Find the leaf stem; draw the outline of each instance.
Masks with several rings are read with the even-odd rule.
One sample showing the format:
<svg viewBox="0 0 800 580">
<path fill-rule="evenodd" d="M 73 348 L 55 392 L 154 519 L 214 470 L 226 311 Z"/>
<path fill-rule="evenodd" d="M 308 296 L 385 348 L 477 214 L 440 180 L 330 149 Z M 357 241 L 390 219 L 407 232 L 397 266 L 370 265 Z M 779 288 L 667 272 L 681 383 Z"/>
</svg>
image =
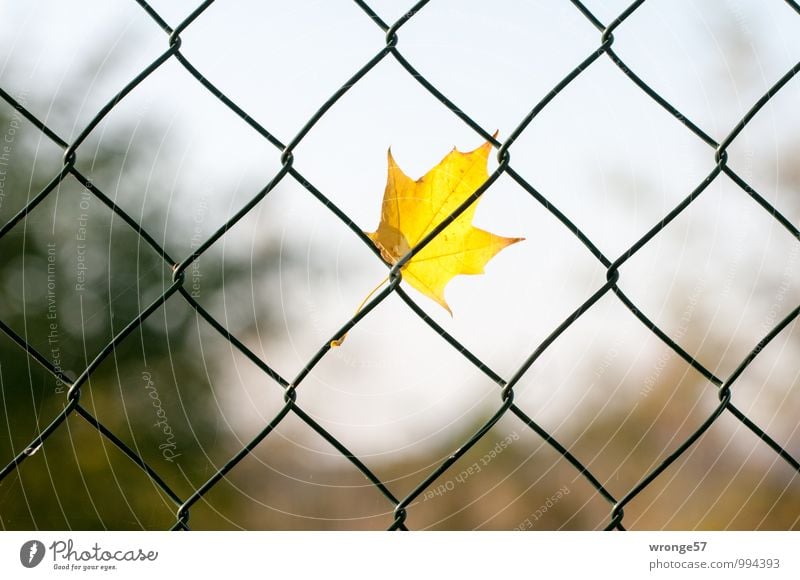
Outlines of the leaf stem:
<svg viewBox="0 0 800 580">
<path fill-rule="evenodd" d="M 362 309 L 365 305 L 370 299 L 382 286 L 388 282 L 390 276 L 388 274 L 380 283 L 373 288 L 363 300 L 357 308 L 354 314 L 354 316 L 358 314 Z M 344 333 L 341 337 L 330 342 L 330 347 L 333 348 L 339 347 L 343 343 L 346 338 L 348 333 Z"/>
</svg>

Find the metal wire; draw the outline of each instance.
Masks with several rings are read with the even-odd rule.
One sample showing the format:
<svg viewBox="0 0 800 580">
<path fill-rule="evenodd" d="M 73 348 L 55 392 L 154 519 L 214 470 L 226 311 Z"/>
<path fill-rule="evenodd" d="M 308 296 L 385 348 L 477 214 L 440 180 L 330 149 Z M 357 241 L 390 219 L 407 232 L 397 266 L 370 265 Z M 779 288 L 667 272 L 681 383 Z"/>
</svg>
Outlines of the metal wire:
<svg viewBox="0 0 800 580">
<path fill-rule="evenodd" d="M 7 477 L 54 434 L 71 414 L 81 416 L 138 466 L 175 505 L 176 519 L 171 529 L 188 529 L 192 507 L 264 440 L 291 413 L 321 436 L 358 469 L 382 494 L 395 514 L 388 529 L 404 529 L 410 505 L 467 453 L 503 416 L 514 416 L 562 457 L 608 502 L 609 514 L 606 529 L 624 530 L 625 507 L 678 459 L 725 413 L 739 421 L 798 473 L 800 462 L 731 402 L 735 381 L 772 339 L 799 316 L 799 305 L 761 339 L 728 377 L 718 377 L 656 325 L 618 286 L 624 264 L 681 214 L 722 174 L 726 175 L 800 243 L 800 231 L 728 165 L 727 149 L 760 109 L 800 71 L 798 62 L 754 104 L 720 144 L 646 83 L 614 52 L 614 33 L 646 0 L 637 0 L 607 26 L 578 0 L 570 2 L 599 32 L 599 45 L 540 100 L 503 142 L 496 139 L 414 68 L 400 51 L 399 30 L 422 11 L 430 0 L 421 0 L 394 23 L 388 24 L 363 0 L 353 1 L 385 35 L 385 44 L 318 108 L 298 132 L 286 144 L 265 128 L 214 85 L 181 53 L 181 35 L 214 1 L 206 0 L 174 29 L 144 0 L 135 0 L 167 37 L 167 49 L 118 92 L 91 120 L 72 143 L 66 141 L 0 87 L 1 97 L 63 151 L 63 166 L 56 176 L 0 229 L 0 239 L 49 196 L 69 174 L 75 178 L 142 238 L 173 270 L 172 284 L 112 339 L 73 381 L 0 319 L 0 330 L 57 379 L 69 386 L 66 406 L 29 444 L 0 471 L 0 481 Z M 283 180 L 294 179 L 336 216 L 381 260 L 379 252 L 358 226 L 294 166 L 294 150 L 337 101 L 384 59 L 392 58 L 449 111 L 497 149 L 498 166 L 487 181 L 393 266 L 388 264 L 390 283 L 322 345 L 293 379 L 283 377 L 241 342 L 193 298 L 185 286 L 185 271 Z M 503 174 L 507 174 L 564 226 L 607 271 L 607 281 L 545 338 L 509 378 L 502 377 L 434 321 L 400 286 L 403 266 L 486 191 Z M 281 170 L 234 215 L 188 255 L 177 261 L 139 223 L 117 205 L 74 166 L 82 143 L 114 107 L 150 75 L 171 59 L 179 63 L 210 93 L 280 152 Z M 621 498 L 613 496 L 581 461 L 514 402 L 516 385 L 554 341 L 598 301 L 610 292 L 657 338 L 717 388 L 719 403 L 702 424 Z M 641 90 L 713 151 L 713 166 L 706 177 L 669 213 L 619 256 L 606 257 L 584 232 L 511 166 L 510 155 L 511 146 L 559 93 L 605 56 Z M 398 295 L 412 313 L 498 386 L 498 406 L 494 415 L 403 497 L 398 497 L 348 448 L 304 411 L 298 401 L 298 390 L 307 376 L 329 352 L 331 341 L 343 336 L 392 293 Z M 188 497 L 179 497 L 145 460 L 105 426 L 81 403 L 81 395 L 94 370 L 134 331 L 169 300 L 183 300 L 219 334 L 284 390 L 284 406 L 263 429 Z M 792 0 L 784 1 L 800 16 L 800 6 Z"/>
</svg>

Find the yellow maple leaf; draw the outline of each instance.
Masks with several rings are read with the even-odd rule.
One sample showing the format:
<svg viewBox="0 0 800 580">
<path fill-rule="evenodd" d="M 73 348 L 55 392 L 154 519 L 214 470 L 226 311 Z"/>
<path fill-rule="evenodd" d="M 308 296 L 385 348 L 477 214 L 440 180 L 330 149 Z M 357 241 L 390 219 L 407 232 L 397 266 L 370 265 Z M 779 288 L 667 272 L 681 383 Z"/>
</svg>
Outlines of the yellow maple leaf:
<svg viewBox="0 0 800 580">
<path fill-rule="evenodd" d="M 491 143 L 487 142 L 473 151 L 461 152 L 455 148 L 443 158 L 441 162 L 415 182 L 400 169 L 389 150 L 388 155 L 388 177 L 382 205 L 380 222 L 376 232 L 366 233 L 380 251 L 384 259 L 391 264 L 395 264 L 481 186 L 488 178 L 487 166 Z M 403 279 L 420 292 L 434 300 L 452 314 L 444 296 L 445 287 L 453 277 L 462 274 L 482 274 L 487 262 L 504 248 L 524 239 L 501 237 L 473 226 L 472 222 L 477 205 L 477 200 L 408 261 L 402 268 Z"/>
<path fill-rule="evenodd" d="M 487 165 L 492 143 L 486 142 L 475 150 L 464 153 L 455 148 L 421 178 L 415 181 L 408 177 L 398 166 L 389 149 L 388 156 L 388 177 L 382 205 L 380 222 L 377 231 L 367 234 L 387 262 L 394 265 L 454 211 L 488 179 Z M 434 300 L 452 314 L 444 296 L 445 287 L 453 277 L 462 274 L 481 274 L 486 264 L 502 249 L 524 239 L 501 237 L 473 226 L 472 222 L 477 204 L 477 200 L 401 267 L 403 278 L 413 287 Z M 366 296 L 357 310 L 358 313 L 373 294 L 387 281 L 388 277 Z M 330 342 L 330 347 L 339 347 L 346 338 L 346 334 Z"/>
</svg>

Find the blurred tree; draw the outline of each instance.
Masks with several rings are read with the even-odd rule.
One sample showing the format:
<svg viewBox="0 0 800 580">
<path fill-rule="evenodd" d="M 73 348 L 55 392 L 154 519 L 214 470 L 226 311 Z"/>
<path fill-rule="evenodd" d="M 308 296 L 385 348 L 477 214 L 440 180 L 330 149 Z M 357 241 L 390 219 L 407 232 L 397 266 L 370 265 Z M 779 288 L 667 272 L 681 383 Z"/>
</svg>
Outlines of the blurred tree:
<svg viewBox="0 0 800 580">
<path fill-rule="evenodd" d="M 68 175 L 48 197 L 0 240 L 0 320 L 72 379 L 80 375 L 107 343 L 171 285 L 172 268 L 127 224 L 72 177 Z M 81 389 L 81 404 L 153 467 L 182 499 L 187 497 L 241 446 L 235 427 L 220 418 L 219 398 L 225 371 L 218 363 L 226 345 L 177 294 L 113 350 Z M 85 419 L 74 412 L 44 444 L 0 483 L 0 529 L 162 529 L 174 522 L 176 507 L 148 476 Z M 146 183 L 156 193 L 143 208 L 143 175 L 150 175 L 139 151 L 158 144 L 153 126 L 140 122 L 106 133 L 95 147 L 88 145 L 78 151 L 77 167 L 140 223 L 178 260 L 183 258 L 196 216 L 179 216 L 166 225 L 166 184 L 157 180 Z M 0 431 L 0 463 L 4 465 L 21 452 L 66 404 L 66 386 L 41 367 L 5 334 L 0 332 Z M 61 151 L 7 103 L 0 103 L 0 219 L 4 225 L 59 172 Z M 223 291 L 234 297 L 241 288 L 251 288 L 250 259 L 258 261 L 260 273 L 269 275 L 279 264 L 275 253 L 267 243 L 249 251 L 206 252 L 201 265 L 187 271 L 187 289 L 211 309 Z M 246 332 L 258 322 L 262 334 L 272 320 L 265 300 L 247 309 L 249 319 L 235 316 L 226 320 L 233 331 Z M 51 109 L 49 120 L 59 127 L 70 110 L 69 97 Z M 192 522 L 200 527 L 225 526 L 213 512 Z M 71 77 L 61 94 L 74 96 L 86 78 Z M 216 494 L 217 507 L 233 500 Z M 18 99 L 28 105 L 33 96 L 21 94 Z M 165 224 L 160 237 L 152 224 Z"/>
</svg>

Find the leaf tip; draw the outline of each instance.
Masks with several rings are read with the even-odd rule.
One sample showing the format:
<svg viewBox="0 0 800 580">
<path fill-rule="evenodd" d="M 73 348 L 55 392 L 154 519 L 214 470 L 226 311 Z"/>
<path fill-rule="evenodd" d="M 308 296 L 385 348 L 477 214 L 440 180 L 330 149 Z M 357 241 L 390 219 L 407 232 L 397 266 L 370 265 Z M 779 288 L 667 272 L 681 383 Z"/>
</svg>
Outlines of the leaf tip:
<svg viewBox="0 0 800 580">
<path fill-rule="evenodd" d="M 443 297 L 436 296 L 435 295 L 434 300 L 439 304 L 447 311 L 451 318 L 453 317 L 453 313 L 451 309 Z"/>
</svg>

